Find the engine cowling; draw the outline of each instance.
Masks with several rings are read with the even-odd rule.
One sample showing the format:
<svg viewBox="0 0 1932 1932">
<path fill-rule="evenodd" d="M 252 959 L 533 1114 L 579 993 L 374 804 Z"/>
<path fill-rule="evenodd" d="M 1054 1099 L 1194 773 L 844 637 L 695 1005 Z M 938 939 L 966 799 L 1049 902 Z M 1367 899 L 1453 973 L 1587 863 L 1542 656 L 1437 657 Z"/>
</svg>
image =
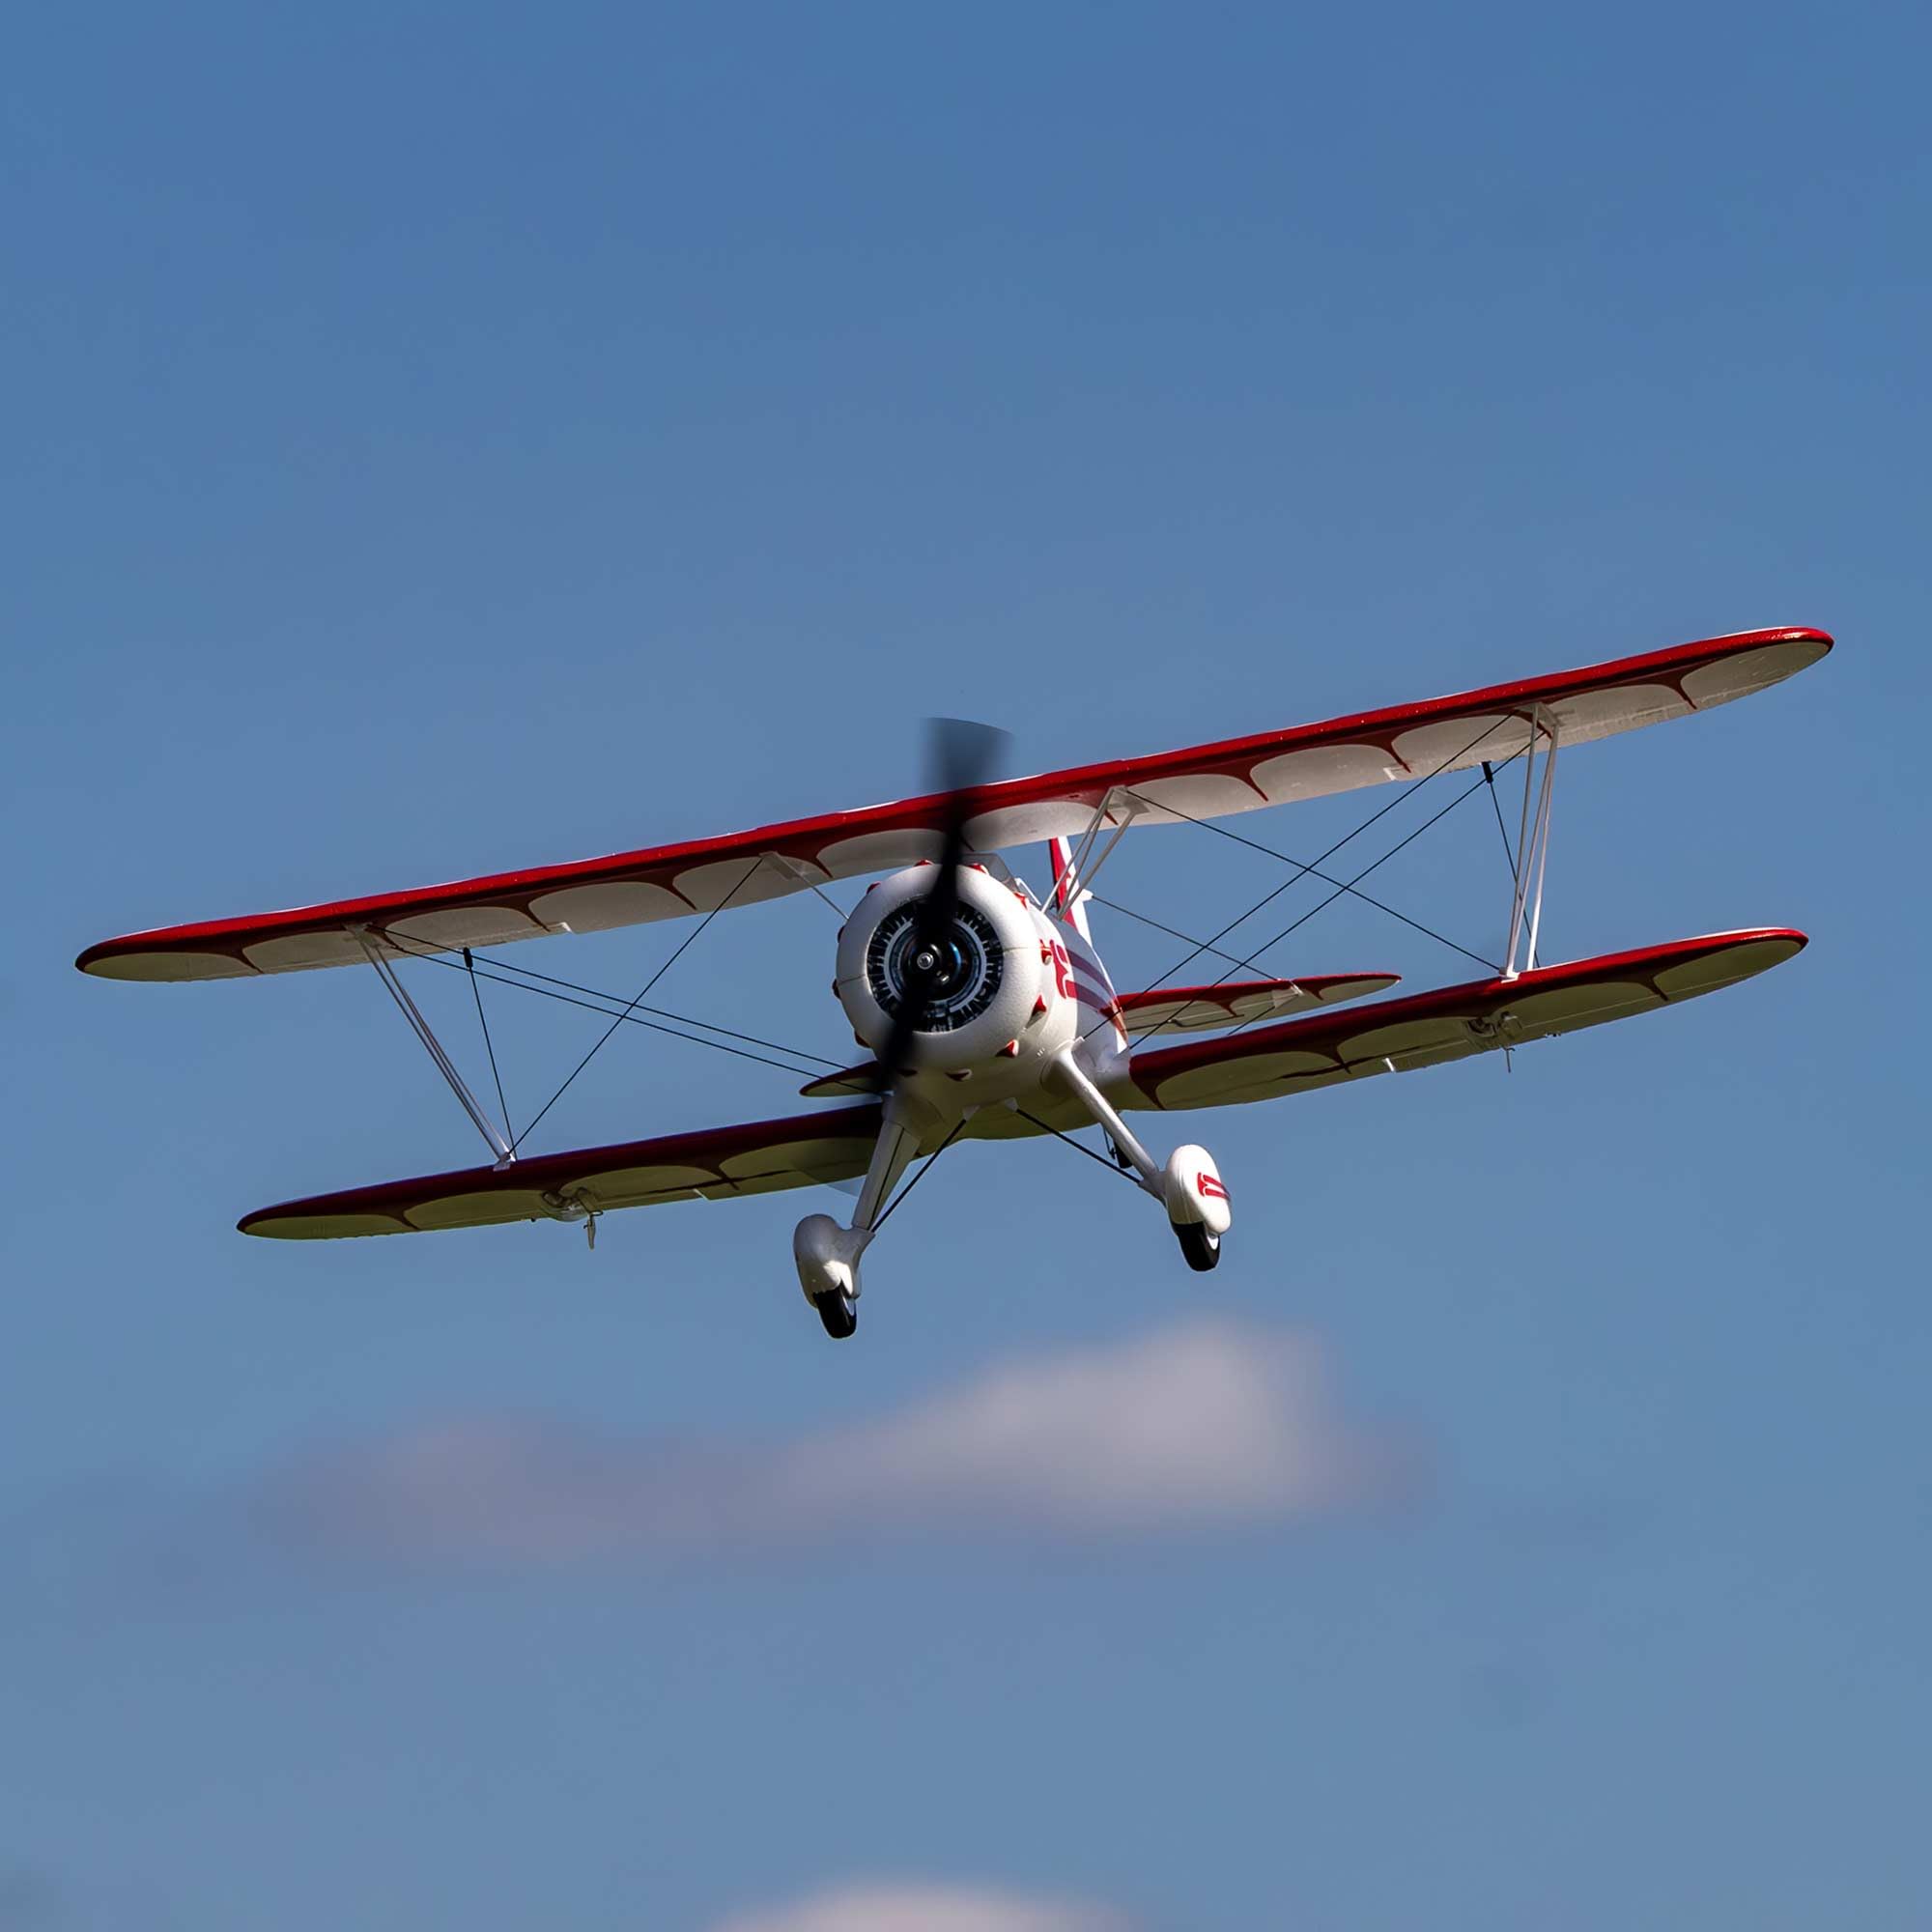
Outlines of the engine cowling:
<svg viewBox="0 0 1932 1932">
<path fill-rule="evenodd" d="M 919 977 L 924 996 L 909 1050 L 910 1067 L 893 1070 L 954 1073 L 1020 1057 L 1015 1041 L 1029 1062 L 1051 1042 L 1038 1022 L 1054 1005 L 1057 982 L 1039 916 L 1022 896 L 982 869 L 967 867 L 958 876 L 958 905 L 948 932 Z M 918 945 L 918 904 L 931 889 L 932 867 L 919 865 L 891 875 L 869 889 L 838 936 L 836 991 L 858 1037 L 876 1054 L 885 1050 L 904 995 L 911 949 Z"/>
</svg>

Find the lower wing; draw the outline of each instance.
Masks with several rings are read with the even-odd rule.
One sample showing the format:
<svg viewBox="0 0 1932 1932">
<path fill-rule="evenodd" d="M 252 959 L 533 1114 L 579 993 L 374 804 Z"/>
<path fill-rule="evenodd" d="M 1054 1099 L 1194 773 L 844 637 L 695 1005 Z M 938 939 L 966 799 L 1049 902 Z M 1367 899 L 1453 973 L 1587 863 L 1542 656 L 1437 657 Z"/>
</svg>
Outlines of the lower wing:
<svg viewBox="0 0 1932 1932">
<path fill-rule="evenodd" d="M 1783 928 L 1759 928 L 1673 942 L 1524 972 L 1513 980 L 1490 979 L 1133 1055 L 1130 1067 L 1134 1093 L 1118 1097 L 1122 1106 L 1177 1110 L 1256 1101 L 1380 1073 L 1410 1070 L 1565 1034 L 1687 1000 L 1754 976 L 1792 957 L 1807 944 L 1804 933 Z"/>
<path fill-rule="evenodd" d="M 1513 980 L 1492 979 L 1133 1055 L 1132 1092 L 1115 1096 L 1122 1108 L 1184 1109 L 1252 1101 L 1387 1071 L 1409 1070 L 1577 1030 L 1689 999 L 1753 976 L 1793 956 L 1807 942 L 1799 931 L 1766 928 L 1687 940 L 1525 972 Z M 541 1219 L 572 1221 L 609 1209 L 696 1198 L 719 1199 L 848 1180 L 865 1174 L 880 1125 L 881 1108 L 868 1104 L 797 1117 L 721 1127 L 387 1182 L 283 1203 L 242 1217 L 242 1233 L 289 1239 L 317 1239 L 440 1230 Z M 967 1139 L 1023 1137 L 1086 1122 L 1063 1101 L 1042 1103 L 1043 1119 L 995 1106 L 972 1117 Z"/>
<path fill-rule="evenodd" d="M 846 1180 L 865 1174 L 880 1122 L 879 1106 L 864 1106 L 520 1159 L 501 1168 L 482 1167 L 377 1184 L 280 1204 L 246 1215 L 238 1225 L 242 1233 L 289 1239 L 318 1239 L 428 1231 L 540 1219 L 574 1220 L 613 1208 L 697 1198 L 718 1199 Z"/>
</svg>

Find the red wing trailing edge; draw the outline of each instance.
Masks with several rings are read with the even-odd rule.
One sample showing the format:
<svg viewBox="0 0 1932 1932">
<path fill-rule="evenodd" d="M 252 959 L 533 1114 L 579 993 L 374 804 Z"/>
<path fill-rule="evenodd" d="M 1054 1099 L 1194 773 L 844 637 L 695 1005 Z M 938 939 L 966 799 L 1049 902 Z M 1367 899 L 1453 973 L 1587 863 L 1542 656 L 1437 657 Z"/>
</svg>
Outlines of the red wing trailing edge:
<svg viewBox="0 0 1932 1932">
<path fill-rule="evenodd" d="M 1554 727 L 1564 748 L 1725 703 L 1793 675 L 1833 648 L 1827 633 L 1803 627 L 1740 633 L 1565 672 L 1164 753 L 1099 763 L 975 788 L 967 832 L 979 850 L 1079 835 L 1104 805 L 1111 823 L 1156 824 L 1220 816 L 1508 758 L 1530 741 L 1538 715 Z M 103 977 L 151 981 L 235 978 L 365 962 L 364 941 L 401 956 L 664 920 L 777 897 L 823 882 L 909 865 L 939 854 L 949 809 L 942 794 L 761 827 L 748 832 L 278 912 L 171 927 L 102 941 L 79 954 L 80 970 Z"/>
</svg>

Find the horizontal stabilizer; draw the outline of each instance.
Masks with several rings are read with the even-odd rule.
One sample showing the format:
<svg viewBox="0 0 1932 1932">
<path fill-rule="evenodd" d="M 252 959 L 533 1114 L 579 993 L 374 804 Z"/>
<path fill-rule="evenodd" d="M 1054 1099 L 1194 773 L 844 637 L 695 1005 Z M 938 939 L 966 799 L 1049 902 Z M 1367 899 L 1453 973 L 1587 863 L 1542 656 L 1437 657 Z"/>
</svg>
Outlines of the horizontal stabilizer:
<svg viewBox="0 0 1932 1932">
<path fill-rule="evenodd" d="M 1212 1030 L 1274 1018 L 1319 1007 L 1333 1006 L 1381 993 L 1400 981 L 1396 974 L 1305 976 L 1298 979 L 1233 981 L 1207 986 L 1138 991 L 1116 996 L 1127 1032 L 1137 1039 L 1160 1034 Z"/>
</svg>

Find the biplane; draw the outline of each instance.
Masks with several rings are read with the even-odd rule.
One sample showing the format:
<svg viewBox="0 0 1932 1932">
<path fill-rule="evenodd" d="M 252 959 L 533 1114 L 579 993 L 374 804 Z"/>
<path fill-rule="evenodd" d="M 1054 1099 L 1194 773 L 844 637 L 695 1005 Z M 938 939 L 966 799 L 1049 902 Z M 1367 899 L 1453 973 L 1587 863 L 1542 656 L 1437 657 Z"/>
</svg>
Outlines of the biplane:
<svg viewBox="0 0 1932 1932">
<path fill-rule="evenodd" d="M 858 1181 L 850 1221 L 813 1212 L 797 1224 L 792 1249 L 800 1285 L 829 1335 L 855 1332 L 862 1256 L 915 1179 L 952 1142 L 1103 1131 L 1106 1163 L 1159 1204 L 1189 1267 L 1213 1268 L 1232 1225 L 1232 1193 L 1208 1150 L 1189 1141 L 1157 1159 L 1128 1118 L 1243 1104 L 1514 1048 L 1698 997 L 1783 963 L 1807 943 L 1789 927 L 1733 930 L 1550 965 L 1538 952 L 1558 751 L 1733 701 L 1793 676 L 1833 648 L 1826 632 L 1788 627 L 1735 634 L 1578 669 L 1208 745 L 1002 781 L 988 775 L 998 734 L 954 722 L 937 733 L 933 788 L 918 797 L 702 839 L 284 911 L 146 931 L 88 947 L 75 963 L 92 976 L 137 981 L 200 981 L 352 965 L 374 969 L 496 1157 L 489 1164 L 285 1202 L 243 1216 L 242 1233 L 293 1240 L 391 1235 L 545 1219 L 586 1225 L 615 1208 Z M 398 977 L 396 962 L 428 957 L 476 973 L 474 952 L 535 937 L 696 919 L 670 959 L 724 912 L 864 876 L 870 880 L 838 929 L 833 990 L 867 1058 L 808 1081 L 813 1112 L 575 1151 L 528 1153 L 472 1091 Z M 1363 788 L 1481 771 L 1469 788 L 1505 778 L 1516 823 L 1506 951 L 1499 968 L 1467 982 L 1386 998 L 1393 974 L 1263 975 L 1257 963 L 1285 934 L 1246 953 L 1222 950 L 1226 926 L 1151 987 L 1118 990 L 1094 941 L 1090 911 L 1099 871 L 1129 830 L 1196 823 Z M 1366 871 L 1327 870 L 1338 846 L 1292 871 L 1339 893 L 1356 892 Z M 1046 847 L 1045 890 L 1036 895 L 1001 855 L 1032 843 Z M 639 996 L 596 1007 L 618 1020 L 660 1012 Z M 1208 955 L 1226 969 L 1192 984 L 1166 983 Z"/>
</svg>

